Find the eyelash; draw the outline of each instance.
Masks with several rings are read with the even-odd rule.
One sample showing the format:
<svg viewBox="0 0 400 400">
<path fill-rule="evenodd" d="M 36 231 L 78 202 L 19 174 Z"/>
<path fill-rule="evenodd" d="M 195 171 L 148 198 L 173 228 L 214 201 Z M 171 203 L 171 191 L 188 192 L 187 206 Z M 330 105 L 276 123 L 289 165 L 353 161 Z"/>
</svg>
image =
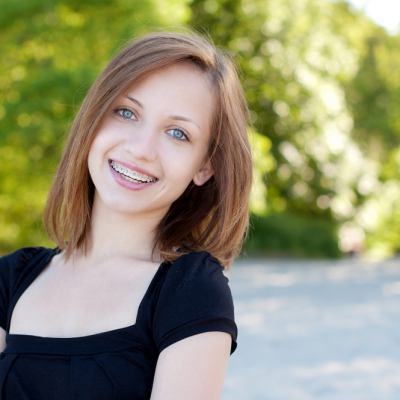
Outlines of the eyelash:
<svg viewBox="0 0 400 400">
<path fill-rule="evenodd" d="M 123 107 L 119 107 L 114 110 L 114 113 L 124 120 L 128 120 L 127 119 L 123 117 L 120 112 L 121 111 L 128 111 L 136 118 L 137 118 L 135 113 L 131 110 L 127 108 Z M 179 128 L 172 128 L 167 131 L 173 130 L 181 132 L 184 135 L 185 139 L 185 140 L 181 139 L 177 139 L 175 140 L 182 141 L 189 141 L 188 135 L 187 134 L 183 129 Z M 130 118 L 128 118 L 129 121 Z"/>
</svg>

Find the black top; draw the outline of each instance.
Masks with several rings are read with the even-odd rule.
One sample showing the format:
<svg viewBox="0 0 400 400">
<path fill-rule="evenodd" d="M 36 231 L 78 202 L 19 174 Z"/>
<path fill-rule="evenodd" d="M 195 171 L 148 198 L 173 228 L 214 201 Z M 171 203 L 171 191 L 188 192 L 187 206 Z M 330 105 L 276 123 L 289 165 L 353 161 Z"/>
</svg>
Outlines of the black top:
<svg viewBox="0 0 400 400">
<path fill-rule="evenodd" d="M 49 263 L 54 255 L 60 252 L 60 248 L 27 247 L 0 258 L 0 326 L 6 330 L 6 348 L 0 355 L 0 400 L 64 400 L 81 399 L 88 400 L 117 399 L 142 400 L 150 398 L 157 359 L 162 350 L 173 343 L 195 334 L 208 331 L 221 331 L 229 333 L 232 338 L 230 355 L 237 347 L 237 327 L 234 320 L 234 306 L 228 279 L 223 273 L 223 266 L 205 250 L 182 255 L 174 263 L 164 262 L 160 265 L 139 305 L 136 324 L 129 326 L 86 336 L 63 338 L 8 333 L 12 312 L 19 297 Z"/>
</svg>

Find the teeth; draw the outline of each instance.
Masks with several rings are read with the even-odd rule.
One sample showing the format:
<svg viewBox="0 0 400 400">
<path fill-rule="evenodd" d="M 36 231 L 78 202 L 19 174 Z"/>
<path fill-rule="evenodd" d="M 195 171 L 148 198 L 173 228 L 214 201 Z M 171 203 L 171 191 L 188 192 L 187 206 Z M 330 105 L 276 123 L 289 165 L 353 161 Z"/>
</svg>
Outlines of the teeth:
<svg viewBox="0 0 400 400">
<path fill-rule="evenodd" d="M 152 182 L 156 180 L 156 179 L 150 177 L 145 175 L 140 174 L 135 171 L 129 169 L 119 164 L 114 161 L 111 161 L 111 165 L 113 169 L 129 178 L 134 179 L 132 180 L 137 180 L 145 182 Z"/>
</svg>

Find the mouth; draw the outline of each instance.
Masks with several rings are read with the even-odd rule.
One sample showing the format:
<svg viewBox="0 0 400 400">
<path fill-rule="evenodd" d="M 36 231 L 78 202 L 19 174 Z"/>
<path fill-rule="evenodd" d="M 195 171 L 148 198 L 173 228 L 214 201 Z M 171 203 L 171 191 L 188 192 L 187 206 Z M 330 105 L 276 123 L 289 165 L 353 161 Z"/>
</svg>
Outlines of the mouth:
<svg viewBox="0 0 400 400">
<path fill-rule="evenodd" d="M 158 179 L 158 178 L 148 175 L 143 174 L 128 168 L 126 166 L 119 163 L 113 160 L 109 159 L 108 162 L 111 168 L 116 172 L 124 179 L 130 182 L 139 183 L 153 183 L 159 180 Z"/>
</svg>

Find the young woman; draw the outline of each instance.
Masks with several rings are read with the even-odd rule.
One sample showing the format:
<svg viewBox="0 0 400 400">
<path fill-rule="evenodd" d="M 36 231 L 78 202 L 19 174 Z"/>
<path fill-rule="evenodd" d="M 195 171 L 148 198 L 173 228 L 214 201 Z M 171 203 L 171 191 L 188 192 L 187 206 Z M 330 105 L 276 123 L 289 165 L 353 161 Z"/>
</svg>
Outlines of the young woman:
<svg viewBox="0 0 400 400">
<path fill-rule="evenodd" d="M 236 71 L 230 59 L 205 39 L 194 33 L 163 32 L 146 35 L 127 44 L 107 66 L 89 90 L 74 121 L 49 195 L 44 217 L 45 226 L 56 247 L 24 247 L 0 259 L 0 398 L 4 400 L 90 399 L 219 400 L 230 354 L 237 348 L 237 334 L 232 297 L 226 274 L 239 251 L 248 230 L 249 195 L 252 181 L 252 158 L 246 129 L 247 107 Z"/>
</svg>

